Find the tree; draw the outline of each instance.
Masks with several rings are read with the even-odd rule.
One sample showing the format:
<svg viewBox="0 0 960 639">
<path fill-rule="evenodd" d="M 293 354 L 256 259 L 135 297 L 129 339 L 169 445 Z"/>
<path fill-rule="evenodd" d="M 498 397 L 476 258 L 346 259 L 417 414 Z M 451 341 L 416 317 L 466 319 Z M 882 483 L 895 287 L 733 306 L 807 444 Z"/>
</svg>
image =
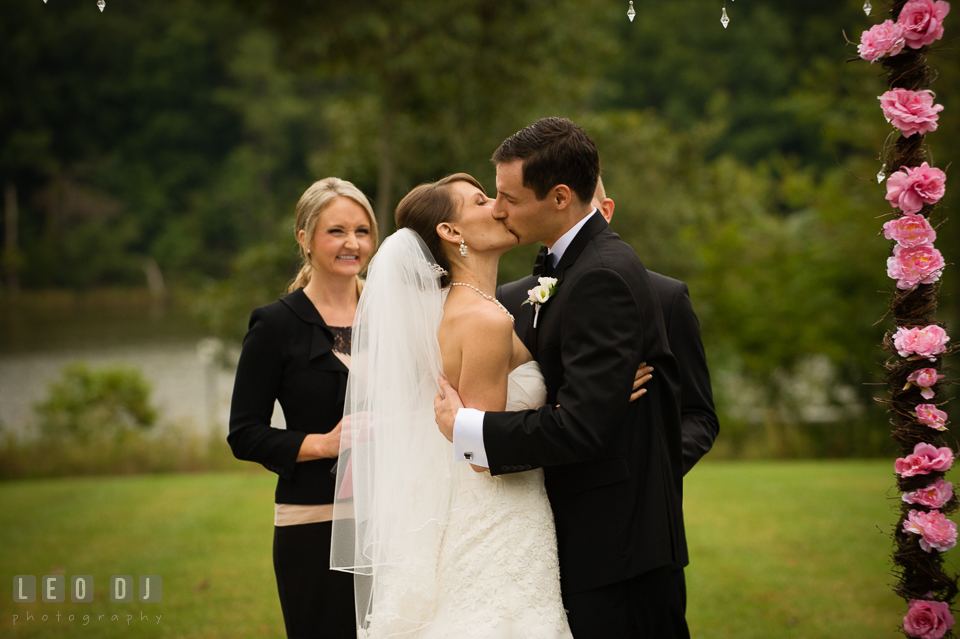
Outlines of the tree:
<svg viewBox="0 0 960 639">
<path fill-rule="evenodd" d="M 392 211 L 400 192 L 416 183 L 460 170 L 472 171 L 487 179 L 492 173 L 486 161 L 501 140 L 534 119 L 584 103 L 612 49 L 603 29 L 611 19 L 622 17 L 608 3 L 592 0 L 497 2 L 493 0 L 464 0 L 446 3 L 413 0 L 330 3 L 313 0 L 273 3 L 236 0 L 239 5 L 265 20 L 280 34 L 290 60 L 302 68 L 313 68 L 339 86 L 340 98 L 327 109 L 328 124 L 336 137 L 326 166 L 340 168 L 343 148 L 350 146 L 367 156 L 359 160 L 366 168 L 355 173 L 375 177 L 377 215 L 385 233 L 391 226 Z"/>
</svg>

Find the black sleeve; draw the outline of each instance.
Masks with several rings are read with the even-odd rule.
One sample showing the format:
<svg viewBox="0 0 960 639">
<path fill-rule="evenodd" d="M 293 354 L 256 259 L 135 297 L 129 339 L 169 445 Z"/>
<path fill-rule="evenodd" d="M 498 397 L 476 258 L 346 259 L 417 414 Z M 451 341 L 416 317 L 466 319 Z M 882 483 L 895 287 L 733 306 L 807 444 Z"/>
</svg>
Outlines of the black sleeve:
<svg viewBox="0 0 960 639">
<path fill-rule="evenodd" d="M 560 355 L 564 370 L 564 379 L 556 398 L 557 407 L 552 403 L 535 410 L 508 412 L 486 412 L 484 419 L 484 443 L 492 474 L 499 474 L 504 466 L 525 465 L 539 467 L 586 461 L 596 456 L 611 439 L 613 430 L 620 424 L 627 409 L 635 370 L 642 357 L 643 329 L 637 304 L 628 285 L 615 271 L 595 268 L 567 285 L 574 287 L 565 302 L 561 320 Z"/>
<path fill-rule="evenodd" d="M 257 462 L 286 479 L 291 479 L 295 471 L 297 457 L 306 433 L 275 428 L 270 425 L 275 403 L 281 387 L 283 371 L 283 364 L 279 340 L 283 332 L 268 320 L 266 312 L 257 308 L 251 315 L 248 333 L 245 337 L 237 370 L 231 405 L 228 441 L 235 456 L 239 459 Z"/>
<path fill-rule="evenodd" d="M 684 475 L 710 450 L 719 432 L 719 422 L 715 410 L 709 373 L 698 320 L 694 312 L 686 284 L 677 288 L 673 299 L 668 336 L 670 346 L 680 366 L 682 384 L 681 397 L 681 423 L 683 462 Z"/>
</svg>

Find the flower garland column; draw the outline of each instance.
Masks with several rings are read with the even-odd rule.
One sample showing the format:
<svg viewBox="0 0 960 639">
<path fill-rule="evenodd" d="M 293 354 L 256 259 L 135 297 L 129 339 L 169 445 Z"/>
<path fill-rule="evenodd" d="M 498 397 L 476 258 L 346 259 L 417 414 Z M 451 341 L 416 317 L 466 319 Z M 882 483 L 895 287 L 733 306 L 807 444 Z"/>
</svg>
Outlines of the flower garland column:
<svg viewBox="0 0 960 639">
<path fill-rule="evenodd" d="M 889 89 L 879 99 L 883 115 L 900 133 L 894 145 L 883 148 L 884 167 L 877 179 L 882 182 L 888 170 L 887 197 L 896 217 L 883 225 L 883 236 L 895 242 L 887 266 L 888 275 L 896 282 L 890 305 L 895 327 L 885 336 L 884 347 L 892 354 L 884 364 L 889 386 L 888 406 L 892 415 L 893 439 L 902 446 L 903 456 L 894 463 L 902 498 L 901 516 L 894 532 L 895 548 L 893 559 L 899 579 L 894 591 L 908 601 L 902 629 L 909 638 L 939 639 L 953 632 L 954 619 L 949 608 L 958 591 L 957 577 L 945 574 L 942 554 L 957 544 L 957 525 L 945 516 L 958 510 L 958 500 L 944 476 L 954 462 L 954 452 L 943 437 L 949 419 L 938 398 L 943 357 L 952 353 L 946 328 L 935 318 L 940 275 L 946 264 L 935 244 L 940 217 L 935 209 L 945 190 L 946 173 L 928 163 L 924 135 L 935 130 L 943 106 L 935 103 L 935 95 L 928 89 L 934 78 L 925 58 L 930 46 L 943 37 L 943 21 L 951 9 L 945 0 L 893 0 L 891 10 L 892 18 L 864 32 L 858 49 L 860 57 L 873 63 L 879 60 L 887 72 Z"/>
</svg>

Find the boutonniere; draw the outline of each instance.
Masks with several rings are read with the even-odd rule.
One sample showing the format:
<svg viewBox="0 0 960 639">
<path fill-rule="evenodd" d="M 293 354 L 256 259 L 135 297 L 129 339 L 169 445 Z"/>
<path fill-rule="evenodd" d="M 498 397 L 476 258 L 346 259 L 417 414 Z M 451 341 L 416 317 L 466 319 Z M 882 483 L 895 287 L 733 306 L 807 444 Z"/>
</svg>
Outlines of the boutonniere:
<svg viewBox="0 0 960 639">
<path fill-rule="evenodd" d="M 528 290 L 528 299 L 523 302 L 523 304 L 531 304 L 535 306 L 535 312 L 533 324 L 533 328 L 537 328 L 537 322 L 539 313 L 541 306 L 551 299 L 556 292 L 558 287 L 556 278 L 546 277 L 540 277 L 538 286 Z"/>
</svg>

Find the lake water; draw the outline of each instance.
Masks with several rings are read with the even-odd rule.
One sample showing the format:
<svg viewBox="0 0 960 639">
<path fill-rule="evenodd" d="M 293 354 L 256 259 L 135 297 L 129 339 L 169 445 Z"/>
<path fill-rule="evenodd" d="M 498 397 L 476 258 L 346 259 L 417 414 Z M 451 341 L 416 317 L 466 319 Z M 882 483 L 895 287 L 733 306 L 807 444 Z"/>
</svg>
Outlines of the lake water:
<svg viewBox="0 0 960 639">
<path fill-rule="evenodd" d="M 0 423 L 13 432 L 24 434 L 35 419 L 33 406 L 47 397 L 49 384 L 60 376 L 65 365 L 81 360 L 92 367 L 121 366 L 138 368 L 153 387 L 152 402 L 160 409 L 160 423 L 176 422 L 204 430 L 215 429 L 226 435 L 235 368 L 229 364 L 212 366 L 205 362 L 197 346 L 208 336 L 184 311 L 174 308 L 157 311 L 143 291 L 103 292 L 86 294 L 50 293 L 23 296 L 15 303 L 0 297 Z M 235 362 L 239 345 L 226 345 L 229 362 Z M 274 413 L 274 426 L 285 427 L 279 407 Z"/>
</svg>

